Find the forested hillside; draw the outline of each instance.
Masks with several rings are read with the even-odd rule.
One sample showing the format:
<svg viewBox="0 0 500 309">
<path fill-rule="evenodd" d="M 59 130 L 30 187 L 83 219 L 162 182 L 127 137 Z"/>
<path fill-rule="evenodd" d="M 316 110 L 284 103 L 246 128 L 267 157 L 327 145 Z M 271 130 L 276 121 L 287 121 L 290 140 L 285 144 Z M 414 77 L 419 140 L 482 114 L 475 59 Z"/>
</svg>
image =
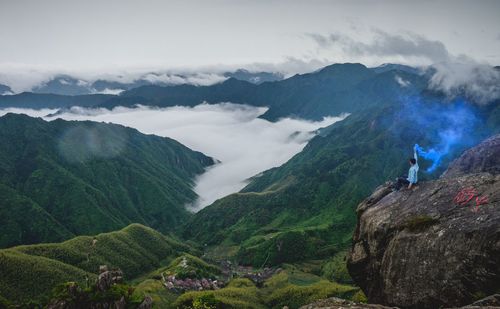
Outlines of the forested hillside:
<svg viewBox="0 0 500 309">
<path fill-rule="evenodd" d="M 157 232 L 150 228 L 137 224 L 133 224 L 119 231 L 91 236 L 80 236 L 64 242 L 21 246 L 0 250 L 0 268 L 2 272 L 0 279 L 0 296 L 10 301 L 20 303 L 30 301 L 46 301 L 48 294 L 55 286 L 68 281 L 76 281 L 85 286 L 87 277 L 90 283 L 94 282 L 100 265 L 107 265 L 112 268 L 120 268 L 124 273 L 125 279 L 129 280 L 161 266 L 184 252 L 193 252 L 191 248 Z"/>
<path fill-rule="evenodd" d="M 50 122 L 22 115 L 8 114 L 0 118 L 0 195 L 2 199 L 0 206 L 0 247 L 7 247 L 19 244 L 59 241 L 78 235 L 86 235 L 115 230 L 135 222 L 150 226 L 164 232 L 172 231 L 175 227 L 185 222 L 189 214 L 184 205 L 197 197 L 192 189 L 194 177 L 213 163 L 212 159 L 192 150 L 169 138 L 141 134 L 137 130 L 111 124 L 57 120 Z"/>
</svg>

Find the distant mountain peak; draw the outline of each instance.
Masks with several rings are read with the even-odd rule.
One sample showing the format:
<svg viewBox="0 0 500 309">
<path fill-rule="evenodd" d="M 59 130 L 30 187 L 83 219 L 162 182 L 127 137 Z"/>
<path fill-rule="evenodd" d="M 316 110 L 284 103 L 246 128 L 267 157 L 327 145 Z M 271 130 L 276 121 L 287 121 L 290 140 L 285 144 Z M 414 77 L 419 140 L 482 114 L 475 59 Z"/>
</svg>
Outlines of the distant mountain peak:
<svg viewBox="0 0 500 309">
<path fill-rule="evenodd" d="M 410 66 L 399 64 L 387 63 L 385 63 L 377 67 L 371 68 L 374 72 L 379 73 L 384 73 L 390 71 L 401 71 L 410 73 L 415 74 L 420 74 L 420 73 L 419 69 Z"/>
<path fill-rule="evenodd" d="M 284 79 L 284 75 L 279 72 L 262 72 L 264 71 L 257 72 L 253 72 L 243 68 L 240 68 L 233 72 L 227 72 L 223 75 L 230 78 L 235 78 L 239 80 L 246 81 L 255 84 L 259 84 L 265 82 L 279 81 Z"/>
<path fill-rule="evenodd" d="M 363 70 L 368 68 L 364 65 L 360 63 L 336 63 L 327 66 L 319 70 L 319 72 L 336 71 L 340 71 L 342 70 L 348 72 L 346 71 L 357 70 Z"/>
</svg>

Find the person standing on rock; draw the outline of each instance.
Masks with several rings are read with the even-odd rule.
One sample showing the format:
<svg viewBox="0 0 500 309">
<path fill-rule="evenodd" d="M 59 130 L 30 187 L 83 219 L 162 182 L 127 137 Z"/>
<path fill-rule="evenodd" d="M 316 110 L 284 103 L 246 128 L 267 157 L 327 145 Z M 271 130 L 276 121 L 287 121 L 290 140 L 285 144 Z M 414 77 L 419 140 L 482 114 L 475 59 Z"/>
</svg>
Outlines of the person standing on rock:
<svg viewBox="0 0 500 309">
<path fill-rule="evenodd" d="M 418 163 L 417 149 L 417 145 L 415 145 L 414 148 L 414 157 L 409 159 L 410 169 L 409 167 L 408 175 L 405 179 L 405 177 L 397 177 L 396 182 L 393 186 L 393 190 L 396 191 L 400 190 L 403 186 L 407 186 L 408 189 L 411 189 L 418 181 L 418 172 L 419 168 Z"/>
</svg>

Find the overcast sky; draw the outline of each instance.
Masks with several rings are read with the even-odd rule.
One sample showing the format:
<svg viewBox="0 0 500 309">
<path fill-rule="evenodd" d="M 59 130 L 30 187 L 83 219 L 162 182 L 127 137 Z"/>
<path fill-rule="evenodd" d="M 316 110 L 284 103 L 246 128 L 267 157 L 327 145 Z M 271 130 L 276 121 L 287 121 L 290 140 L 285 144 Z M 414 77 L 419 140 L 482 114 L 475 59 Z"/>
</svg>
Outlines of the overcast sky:
<svg viewBox="0 0 500 309">
<path fill-rule="evenodd" d="M 443 54 L 466 55 L 478 61 L 500 65 L 500 1 L 295 1 L 254 0 L 250 1 L 225 0 L 215 1 L 90 0 L 80 1 L 56 0 L 0 0 L 0 70 L 22 67 L 89 71 L 130 68 L 169 68 L 229 65 L 242 66 L 250 64 L 284 65 L 293 71 L 301 71 L 329 62 L 359 61 L 371 66 L 388 61 L 416 64 L 440 61 Z M 422 43 L 425 50 L 433 49 L 436 53 L 412 54 L 415 46 Z"/>
</svg>

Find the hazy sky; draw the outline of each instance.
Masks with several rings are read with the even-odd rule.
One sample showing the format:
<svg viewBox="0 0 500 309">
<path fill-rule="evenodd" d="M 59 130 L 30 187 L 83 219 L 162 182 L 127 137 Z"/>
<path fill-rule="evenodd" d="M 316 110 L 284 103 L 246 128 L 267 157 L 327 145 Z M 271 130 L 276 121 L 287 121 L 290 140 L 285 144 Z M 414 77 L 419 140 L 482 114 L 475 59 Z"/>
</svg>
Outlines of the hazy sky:
<svg viewBox="0 0 500 309">
<path fill-rule="evenodd" d="M 256 64 L 288 66 L 289 70 L 301 71 L 329 62 L 359 61 L 371 66 L 388 61 L 412 63 L 426 63 L 442 60 L 443 53 L 457 56 L 463 54 L 478 61 L 500 65 L 500 1 L 319 1 L 227 0 L 213 1 L 91 0 L 79 1 L 57 0 L 0 0 L 0 70 L 24 67 L 90 71 L 117 68 L 164 68 Z"/>
</svg>

